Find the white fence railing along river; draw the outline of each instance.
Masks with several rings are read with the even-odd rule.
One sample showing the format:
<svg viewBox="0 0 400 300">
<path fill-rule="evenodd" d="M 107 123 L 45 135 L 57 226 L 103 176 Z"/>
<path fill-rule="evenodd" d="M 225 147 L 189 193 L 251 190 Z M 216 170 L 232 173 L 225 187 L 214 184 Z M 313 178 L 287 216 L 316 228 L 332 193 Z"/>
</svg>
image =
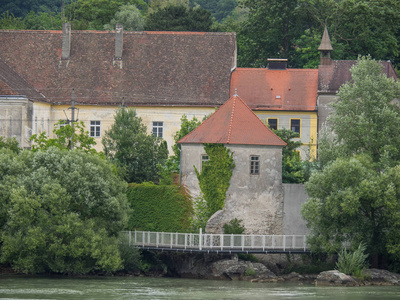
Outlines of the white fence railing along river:
<svg viewBox="0 0 400 300">
<path fill-rule="evenodd" d="M 122 232 L 130 246 L 140 247 L 145 249 L 162 250 L 190 251 L 211 252 L 227 252 L 232 253 L 236 252 L 249 253 L 267 253 L 271 252 L 280 253 L 297 252 L 301 253 L 308 252 L 306 241 L 306 236 L 302 235 L 245 235 L 223 234 L 213 234 L 203 233 L 200 229 L 200 233 L 181 233 L 159 232 L 137 231 L 126 231 Z"/>
</svg>

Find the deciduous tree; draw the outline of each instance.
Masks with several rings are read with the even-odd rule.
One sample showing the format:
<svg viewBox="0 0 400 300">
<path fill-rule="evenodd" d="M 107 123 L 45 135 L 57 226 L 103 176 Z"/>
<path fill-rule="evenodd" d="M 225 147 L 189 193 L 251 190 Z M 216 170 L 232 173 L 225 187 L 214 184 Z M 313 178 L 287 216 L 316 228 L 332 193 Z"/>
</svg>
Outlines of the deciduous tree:
<svg viewBox="0 0 400 300">
<path fill-rule="evenodd" d="M 157 172 L 158 174 L 157 165 L 159 164 L 163 165 L 168 156 L 168 151 L 166 142 L 152 134 L 147 134 L 147 127 L 142 123 L 142 119 L 138 117 L 135 110 L 130 108 L 119 108 L 115 114 L 114 123 L 106 133 L 102 140 L 104 148 L 104 154 L 112 161 L 125 170 L 125 179 L 129 182 L 133 182 L 140 183 L 146 181 L 154 181 L 158 179 Z"/>
<path fill-rule="evenodd" d="M 126 226 L 128 207 L 126 196 L 126 184 L 117 174 L 114 166 L 101 157 L 83 152 L 79 150 L 64 151 L 51 146 L 49 149 L 35 152 L 26 150 L 19 155 L 0 149 L 0 230 L 2 234 L 1 262 L 11 264 L 14 269 L 28 273 L 52 272 L 63 273 L 86 273 L 93 270 L 115 271 L 123 265 L 119 254 L 117 235 Z"/>
</svg>

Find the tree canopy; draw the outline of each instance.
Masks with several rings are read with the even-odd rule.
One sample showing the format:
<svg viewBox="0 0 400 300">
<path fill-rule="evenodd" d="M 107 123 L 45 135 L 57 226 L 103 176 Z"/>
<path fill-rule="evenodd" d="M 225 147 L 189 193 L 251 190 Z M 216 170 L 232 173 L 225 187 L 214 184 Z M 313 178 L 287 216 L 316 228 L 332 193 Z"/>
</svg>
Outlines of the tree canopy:
<svg viewBox="0 0 400 300">
<path fill-rule="evenodd" d="M 122 261 L 119 254 L 117 234 L 126 226 L 128 207 L 126 196 L 126 184 L 116 173 L 115 167 L 101 157 L 76 150 L 66 151 L 51 147 L 45 150 L 37 151 L 25 150 L 18 155 L 8 150 L 0 150 L 0 232 L 2 237 L 1 254 L 1 263 L 10 263 L 15 270 L 27 273 L 55 272 L 60 273 L 85 273 L 95 270 L 114 271 L 122 267 Z"/>
<path fill-rule="evenodd" d="M 361 57 L 356 65 L 351 68 L 352 81 L 342 86 L 339 92 L 339 100 L 333 104 L 333 113 L 329 119 L 334 133 L 328 138 L 322 138 L 318 153 L 322 161 L 321 170 L 313 173 L 305 187 L 311 199 L 303 206 L 302 212 L 311 229 L 310 243 L 314 250 L 337 251 L 344 241 L 356 247 L 361 243 L 366 244 L 374 266 L 378 266 L 379 258 L 389 257 L 398 262 L 400 258 L 397 251 L 400 247 L 399 238 L 400 184 L 398 172 L 400 167 L 400 158 L 398 150 L 400 139 L 399 129 L 400 113 L 397 99 L 400 95 L 400 84 L 382 74 L 382 65 L 368 57 Z"/>
<path fill-rule="evenodd" d="M 104 148 L 104 153 L 106 157 L 118 165 L 123 170 L 125 181 L 140 183 L 146 181 L 157 181 L 158 177 L 158 173 L 157 164 L 163 165 L 168 156 L 168 151 L 166 142 L 152 134 L 147 134 L 147 127 L 142 123 L 142 119 L 138 117 L 135 110 L 131 108 L 121 108 L 116 111 L 113 125 L 106 132 L 102 140 Z"/>
<path fill-rule="evenodd" d="M 210 31 L 213 23 L 210 12 L 206 10 L 199 8 L 189 8 L 183 5 L 170 5 L 159 9 L 148 16 L 146 22 L 146 30 L 157 31 L 157 30 L 170 31 Z"/>
</svg>

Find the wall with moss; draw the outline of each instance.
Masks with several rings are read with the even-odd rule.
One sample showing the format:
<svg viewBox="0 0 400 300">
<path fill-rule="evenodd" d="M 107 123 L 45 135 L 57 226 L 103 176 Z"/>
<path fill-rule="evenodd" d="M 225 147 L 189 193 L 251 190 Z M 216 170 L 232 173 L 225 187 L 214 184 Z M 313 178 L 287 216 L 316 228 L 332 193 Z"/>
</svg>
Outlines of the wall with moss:
<svg viewBox="0 0 400 300">
<path fill-rule="evenodd" d="M 190 220 L 193 211 L 191 199 L 184 190 L 175 185 L 157 185 L 150 183 L 144 183 L 142 184 L 130 184 L 127 193 L 128 200 L 132 209 L 128 225 L 128 230 L 137 230 L 167 232 L 189 232 Z"/>
</svg>

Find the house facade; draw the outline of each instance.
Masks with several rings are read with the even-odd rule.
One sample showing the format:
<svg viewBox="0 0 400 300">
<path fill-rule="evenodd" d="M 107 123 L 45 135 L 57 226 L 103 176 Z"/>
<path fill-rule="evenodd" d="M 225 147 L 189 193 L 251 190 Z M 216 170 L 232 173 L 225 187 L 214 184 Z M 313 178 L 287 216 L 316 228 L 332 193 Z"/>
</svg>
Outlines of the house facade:
<svg viewBox="0 0 400 300">
<path fill-rule="evenodd" d="M 233 159 L 235 164 L 226 197 L 224 208 L 213 215 L 207 223 L 206 231 L 210 233 L 222 233 L 224 224 L 228 223 L 235 218 L 241 220 L 248 234 L 283 234 L 283 211 L 284 200 L 282 180 L 282 149 L 286 144 L 269 129 L 254 113 L 239 96 L 234 95 L 212 115 L 198 127 L 179 141 L 182 147 L 181 156 L 181 169 L 182 183 L 186 186 L 193 197 L 199 197 L 201 193 L 194 166 L 200 171 L 206 155 L 203 143 L 224 144 L 233 154 Z"/>
</svg>

